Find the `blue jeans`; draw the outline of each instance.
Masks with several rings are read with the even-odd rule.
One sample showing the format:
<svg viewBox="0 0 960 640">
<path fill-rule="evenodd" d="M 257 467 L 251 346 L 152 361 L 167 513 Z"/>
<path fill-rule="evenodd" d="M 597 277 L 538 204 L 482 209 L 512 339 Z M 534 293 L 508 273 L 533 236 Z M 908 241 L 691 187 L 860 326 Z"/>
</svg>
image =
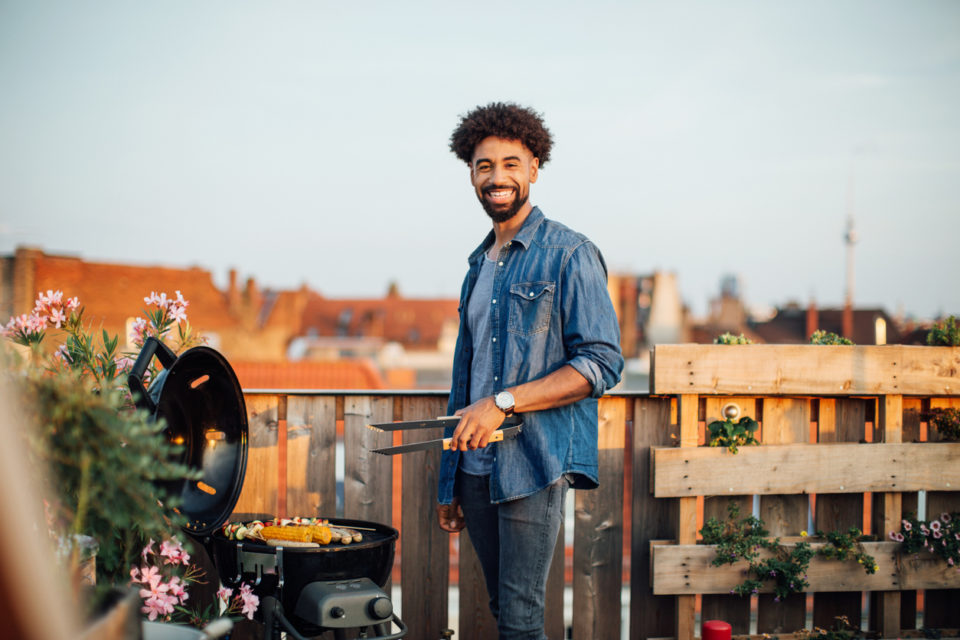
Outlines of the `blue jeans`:
<svg viewBox="0 0 960 640">
<path fill-rule="evenodd" d="M 490 502 L 489 476 L 475 476 L 461 472 L 457 474 L 457 488 L 468 532 L 481 564 L 490 600 L 490 608 L 497 621 L 500 640 L 547 640 L 543 630 L 546 582 L 561 522 L 568 481 L 564 477 L 544 489 L 527 497 L 496 504 Z"/>
</svg>

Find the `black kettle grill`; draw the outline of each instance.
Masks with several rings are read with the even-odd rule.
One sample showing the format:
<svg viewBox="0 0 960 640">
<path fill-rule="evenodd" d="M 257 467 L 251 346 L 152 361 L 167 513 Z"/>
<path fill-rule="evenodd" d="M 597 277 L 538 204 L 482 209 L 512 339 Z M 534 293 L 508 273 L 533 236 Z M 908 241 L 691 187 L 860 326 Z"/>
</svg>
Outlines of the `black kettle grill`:
<svg viewBox="0 0 960 640">
<path fill-rule="evenodd" d="M 373 630 L 378 640 L 394 640 L 406 636 L 406 629 L 382 588 L 390 577 L 398 531 L 389 526 L 360 520 L 330 519 L 331 524 L 361 530 L 364 540 L 348 545 L 333 543 L 314 548 L 273 547 L 256 540 L 231 541 L 223 535 L 222 526 L 229 518 L 241 493 L 246 468 L 248 444 L 248 425 L 244 399 L 236 376 L 226 359 L 215 350 L 204 346 L 193 347 L 177 357 L 164 343 L 148 337 L 128 377 L 128 385 L 139 407 L 148 411 L 154 419 L 165 419 L 168 440 L 184 447 L 180 461 L 202 472 L 202 478 L 163 487 L 182 499 L 181 510 L 187 521 L 184 530 L 207 549 L 223 584 L 235 589 L 243 582 L 249 583 L 262 602 L 257 616 L 265 625 L 265 638 L 279 639 L 281 629 L 297 640 L 332 630 L 335 639 L 345 638 L 347 632 Z M 155 356 L 163 368 L 147 390 L 142 379 Z M 400 630 L 391 635 L 391 622 Z"/>
</svg>

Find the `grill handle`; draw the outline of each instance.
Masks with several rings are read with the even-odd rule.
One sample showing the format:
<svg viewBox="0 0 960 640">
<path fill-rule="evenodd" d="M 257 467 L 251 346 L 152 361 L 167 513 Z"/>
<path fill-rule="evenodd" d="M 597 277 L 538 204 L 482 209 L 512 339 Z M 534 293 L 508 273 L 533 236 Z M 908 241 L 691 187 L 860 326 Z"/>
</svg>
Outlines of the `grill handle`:
<svg viewBox="0 0 960 640">
<path fill-rule="evenodd" d="M 150 414 L 154 414 L 156 410 L 156 403 L 149 395 L 143 382 L 143 376 L 147 371 L 153 356 L 157 357 L 164 369 L 169 369 L 177 359 L 176 354 L 165 344 L 153 336 L 147 338 L 142 349 L 127 378 L 127 384 L 135 400 L 136 406 L 141 409 L 146 409 Z"/>
</svg>

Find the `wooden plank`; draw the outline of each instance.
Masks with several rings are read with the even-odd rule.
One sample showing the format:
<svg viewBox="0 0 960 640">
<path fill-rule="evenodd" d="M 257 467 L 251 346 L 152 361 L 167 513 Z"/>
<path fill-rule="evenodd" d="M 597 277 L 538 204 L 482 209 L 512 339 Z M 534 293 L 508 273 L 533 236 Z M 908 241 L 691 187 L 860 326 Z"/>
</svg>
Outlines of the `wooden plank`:
<svg viewBox="0 0 960 640">
<path fill-rule="evenodd" d="M 599 461 L 600 487 L 591 491 L 577 491 L 573 565 L 573 636 L 577 638 L 620 638 L 620 597 L 623 568 L 623 521 L 623 453 L 625 434 L 626 398 L 605 398 L 599 405 Z"/>
<path fill-rule="evenodd" d="M 684 394 L 679 397 L 678 401 L 681 449 L 696 448 L 699 434 L 698 424 L 699 398 L 696 394 Z M 682 544 L 690 544 L 695 542 L 697 533 L 697 517 L 696 498 L 685 497 L 679 499 L 678 510 L 677 539 Z M 696 608 L 695 596 L 677 596 L 676 627 L 676 636 L 678 640 L 693 640 L 696 634 L 695 622 Z"/>
<path fill-rule="evenodd" d="M 440 459 L 440 451 L 422 451 L 403 454 L 402 477 L 403 491 L 401 537 L 403 544 L 402 591 L 402 612 L 409 629 L 408 638 L 439 638 L 448 625 L 449 535 L 438 527 L 436 515 L 438 474 Z M 403 400 L 403 419 L 412 420 L 445 415 L 446 398 L 408 397 Z M 417 431 L 404 433 L 404 443 L 443 436 L 440 430 Z"/>
<path fill-rule="evenodd" d="M 657 448 L 652 451 L 654 462 L 654 491 L 656 497 L 681 497 L 725 493 L 730 495 L 749 494 L 860 493 L 870 491 L 899 491 L 942 490 L 960 486 L 960 443 L 880 443 L 858 444 L 839 443 L 814 445 L 802 444 L 741 447 L 736 455 L 722 448 Z M 745 466 L 751 470 L 750 474 L 742 473 Z"/>
<path fill-rule="evenodd" d="M 246 406 L 248 418 L 249 444 L 245 478 L 241 494 L 234 509 L 235 519 L 250 519 L 254 516 L 275 516 L 277 511 L 277 421 L 279 398 L 275 395 L 258 394 L 246 397 Z"/>
<path fill-rule="evenodd" d="M 651 446 L 668 444 L 679 438 L 678 426 L 671 418 L 671 398 L 639 397 L 633 400 L 632 477 L 631 529 L 630 628 L 629 637 L 633 640 L 672 635 L 674 631 L 675 599 L 671 596 L 659 596 L 652 594 L 652 566 L 649 545 L 651 540 L 676 537 L 677 499 L 655 499 L 651 494 L 651 460 L 649 451 Z"/>
<path fill-rule="evenodd" d="M 821 399 L 818 424 L 818 443 L 859 442 L 865 439 L 866 400 L 841 398 L 837 399 Z M 850 527 L 863 528 L 864 496 L 860 493 L 835 494 L 824 493 L 817 496 L 814 521 L 815 528 L 826 532 L 839 531 L 846 532 Z M 813 626 L 832 630 L 836 617 L 843 616 L 856 628 L 860 628 L 862 594 L 858 592 L 832 592 L 814 593 L 813 602 Z"/>
<path fill-rule="evenodd" d="M 750 630 L 750 599 L 731 594 L 704 594 L 701 599 L 701 620 L 718 619 L 730 623 L 734 634 L 747 634 Z M 716 420 L 724 420 L 723 408 L 729 404 L 735 404 L 739 412 L 737 419 L 745 416 L 757 418 L 757 402 L 755 398 L 745 397 L 714 397 L 706 397 L 705 408 L 705 421 L 707 425 Z M 728 518 L 728 504 L 735 501 L 743 518 L 752 512 L 752 495 L 738 496 L 707 497 L 704 501 L 704 521 L 712 517 L 722 521 Z"/>
<path fill-rule="evenodd" d="M 336 515 L 336 422 L 335 418 L 336 398 L 323 396 L 289 396 L 287 413 L 288 461 L 287 472 L 288 510 L 294 515 L 332 517 Z"/>
<path fill-rule="evenodd" d="M 883 394 L 946 395 L 957 394 L 960 387 L 960 347 L 922 347 L 893 345 L 873 346 L 769 345 L 656 345 L 651 389 L 658 394 L 682 393 L 748 395 L 876 395 Z"/>
<path fill-rule="evenodd" d="M 762 438 L 764 446 L 750 449 L 764 450 L 769 445 L 780 444 L 805 443 L 809 439 L 810 405 L 808 400 L 785 398 L 765 398 L 763 402 Z M 793 495 L 777 496 L 761 495 L 759 516 L 765 523 L 768 530 L 775 536 L 797 535 L 807 527 L 808 497 L 804 495 Z M 776 602 L 771 594 L 762 594 L 758 597 L 757 612 L 757 628 L 759 632 L 775 633 L 802 629 L 805 625 L 806 596 L 801 594 L 794 594 Z M 762 476 L 764 471 L 751 466 L 754 475 Z M 780 475 L 780 471 L 774 470 L 774 475 Z M 806 448 L 801 445 L 796 448 Z"/>
<path fill-rule="evenodd" d="M 364 396 L 351 396 L 344 399 L 344 517 L 386 523 L 390 523 L 392 519 L 392 457 L 371 453 L 372 449 L 392 445 L 392 434 L 369 429 L 367 425 L 376 422 L 389 422 L 393 416 L 393 402 L 391 398 Z"/>
<path fill-rule="evenodd" d="M 920 442 L 921 418 L 920 413 L 924 400 L 916 397 L 910 398 L 906 397 L 902 399 L 903 407 L 903 416 L 901 442 Z M 899 595 L 900 599 L 900 618 L 902 627 L 910 629 L 916 627 L 917 615 L 917 593 L 913 591 L 901 591 Z M 916 513 L 918 509 L 919 497 L 918 492 L 905 492 L 900 494 L 901 498 L 900 514 Z M 882 536 L 888 535 L 889 531 L 877 527 L 874 532 Z M 871 627 L 877 629 L 882 627 L 879 623 Z M 900 527 L 895 523 L 896 528 Z"/>
<path fill-rule="evenodd" d="M 893 591 L 901 589 L 930 589 L 960 586 L 960 573 L 939 560 L 922 556 L 918 559 L 911 557 L 898 558 L 899 542 L 863 542 L 865 551 L 876 558 L 879 568 L 876 574 L 866 574 L 862 566 L 853 561 L 841 562 L 816 556 L 812 561 L 807 574 L 811 592 L 840 591 Z M 727 593 L 744 579 L 745 562 L 717 567 L 710 565 L 716 554 L 713 545 L 652 544 L 651 549 L 653 561 L 653 590 L 656 595 L 674 594 Z M 826 543 L 817 542 L 810 544 L 815 550 Z M 769 594 L 773 585 L 768 582 L 763 591 Z"/>
<path fill-rule="evenodd" d="M 901 628 L 901 600 L 899 592 L 872 592 L 870 596 L 871 606 L 871 617 L 870 628 L 880 630 L 884 637 L 895 637 Z M 875 429 L 875 440 L 891 443 L 898 443 L 903 441 L 903 396 L 895 396 L 880 396 L 879 401 L 879 412 Z M 873 493 L 872 529 L 879 539 L 885 540 L 890 531 L 899 530 L 902 506 L 901 493 L 895 492 Z"/>
<path fill-rule="evenodd" d="M 924 623 L 927 628 L 956 627 L 960 626 L 960 609 L 957 605 L 960 600 L 960 589 L 928 591 L 924 593 Z M 953 482 L 950 491 L 928 491 L 927 496 L 927 504 L 926 517 L 928 521 L 939 517 L 940 513 L 948 513 L 960 511 L 960 490 L 960 482 Z M 960 398 L 935 398 L 930 400 L 930 408 L 960 408 Z M 928 428 L 928 440 L 935 442 L 941 441 L 941 436 L 931 424 Z"/>
<path fill-rule="evenodd" d="M 480 563 L 467 531 L 464 529 L 459 535 L 459 605 L 458 612 L 460 624 L 457 637 L 461 640 L 497 640 L 498 634 L 496 620 L 491 613 L 489 605 L 489 597 Z"/>
</svg>

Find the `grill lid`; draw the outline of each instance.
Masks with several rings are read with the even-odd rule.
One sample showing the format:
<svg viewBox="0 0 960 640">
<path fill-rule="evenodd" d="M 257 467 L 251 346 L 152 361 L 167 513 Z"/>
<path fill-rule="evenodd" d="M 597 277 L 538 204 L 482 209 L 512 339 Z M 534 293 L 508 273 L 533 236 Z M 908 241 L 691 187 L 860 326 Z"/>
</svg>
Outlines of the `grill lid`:
<svg viewBox="0 0 960 640">
<path fill-rule="evenodd" d="M 165 489 L 182 500 L 180 509 L 187 519 L 187 531 L 199 535 L 207 535 L 221 526 L 230 516 L 242 489 L 248 449 L 248 426 L 245 406 L 239 382 L 226 359 L 214 349 L 203 346 L 194 347 L 177 356 L 164 344 L 151 336 L 146 341 L 128 378 L 128 384 L 139 408 L 145 409 L 156 419 L 163 418 L 166 422 L 166 434 L 169 441 L 184 446 L 180 461 L 203 473 L 200 479 L 166 484 Z M 147 391 L 144 386 L 143 376 L 155 355 L 163 367 Z"/>
</svg>

